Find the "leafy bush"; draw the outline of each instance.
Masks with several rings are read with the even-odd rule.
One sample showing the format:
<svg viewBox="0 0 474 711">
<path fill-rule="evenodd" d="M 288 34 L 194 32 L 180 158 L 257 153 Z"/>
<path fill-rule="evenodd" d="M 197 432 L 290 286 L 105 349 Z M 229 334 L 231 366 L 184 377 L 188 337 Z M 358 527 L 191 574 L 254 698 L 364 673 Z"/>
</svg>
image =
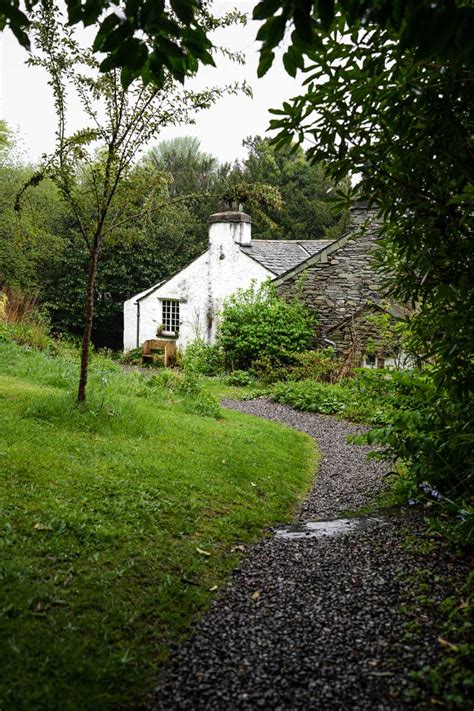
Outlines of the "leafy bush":
<svg viewBox="0 0 474 711">
<path fill-rule="evenodd" d="M 388 459 L 401 459 L 407 464 L 416 494 L 425 481 L 444 496 L 460 500 L 464 496 L 472 496 L 474 479 L 473 432 L 474 395 L 467 409 L 436 386 L 429 371 L 414 372 L 394 372 L 391 376 L 394 406 L 389 421 L 381 427 L 373 429 L 365 436 L 367 442 L 380 445 L 383 449 L 384 457 Z"/>
<path fill-rule="evenodd" d="M 287 380 L 290 372 L 290 366 L 289 362 L 283 364 L 281 359 L 277 359 L 269 355 L 265 354 L 256 359 L 250 370 L 251 374 L 259 381 L 265 385 Z M 293 355 L 289 353 L 285 353 L 285 360 L 290 361 L 293 357 Z"/>
<path fill-rule="evenodd" d="M 185 368 L 191 368 L 196 372 L 201 374 L 210 376 L 217 375 L 223 372 L 224 368 L 224 355 L 219 346 L 206 343 L 202 338 L 196 338 L 192 343 L 188 345 L 184 353 L 183 364 Z"/>
<path fill-rule="evenodd" d="M 128 351 L 123 353 L 120 358 L 120 362 L 126 365 L 142 365 L 142 350 L 139 346 Z"/>
<path fill-rule="evenodd" d="M 347 419 L 372 424 L 388 423 L 390 421 L 397 397 L 392 380 L 391 374 L 386 371 L 375 371 L 367 369 L 359 369 L 353 377 L 347 378 L 336 384 L 321 382 L 311 379 L 299 381 L 290 380 L 283 382 L 276 383 L 270 388 L 269 395 L 273 400 L 289 405 L 299 410 L 341 415 Z"/>
<path fill-rule="evenodd" d="M 277 297 L 274 287 L 269 281 L 258 286 L 254 283 L 246 290 L 239 290 L 224 302 L 218 336 L 218 342 L 232 368 L 246 370 L 252 367 L 257 360 L 266 357 L 276 364 L 283 364 L 291 360 L 291 354 L 308 348 L 313 337 L 315 322 L 315 318 L 303 304 L 297 301 L 289 303 Z"/>
<path fill-rule="evenodd" d="M 50 323 L 45 311 L 37 305 L 36 297 L 19 291 L 7 290 L 0 294 L 0 342 L 5 343 L 11 342 L 37 350 L 44 351 L 54 355 L 59 354 L 63 347 L 60 341 L 60 336 L 53 338 L 50 332 L 51 328 Z"/>
<path fill-rule="evenodd" d="M 313 380 L 320 382 L 334 382 L 339 376 L 342 364 L 340 360 L 334 357 L 334 350 L 329 348 L 314 350 L 307 350 L 300 352 L 286 352 L 285 357 L 285 363 L 266 354 L 260 357 L 254 362 L 251 371 L 263 384 L 271 384 L 280 381 L 288 381 Z"/>
<path fill-rule="evenodd" d="M 335 357 L 334 349 L 330 347 L 316 350 L 304 351 L 300 353 L 296 353 L 294 357 L 295 363 L 291 368 L 288 375 L 288 379 L 296 381 L 301 380 L 312 379 L 321 382 L 334 382 L 337 378 L 342 365 L 341 361 Z"/>
<path fill-rule="evenodd" d="M 348 391 L 341 385 L 331 385 L 308 380 L 299 382 L 284 382 L 276 383 L 272 388 L 270 392 L 271 399 L 277 402 L 289 405 L 298 410 L 328 414 L 344 414 L 346 410 L 348 401 Z"/>
<path fill-rule="evenodd" d="M 31 323 L 24 322 L 20 323 L 0 323 L 0 342 L 14 342 L 19 345 L 26 346 L 39 350 L 54 350 L 55 346 L 53 339 L 49 336 L 47 328 L 43 324 L 32 322 Z"/>
<path fill-rule="evenodd" d="M 247 371 L 239 370 L 235 370 L 228 375 L 225 380 L 226 384 L 232 386 L 243 387 L 255 384 L 255 380 L 251 373 Z"/>
</svg>

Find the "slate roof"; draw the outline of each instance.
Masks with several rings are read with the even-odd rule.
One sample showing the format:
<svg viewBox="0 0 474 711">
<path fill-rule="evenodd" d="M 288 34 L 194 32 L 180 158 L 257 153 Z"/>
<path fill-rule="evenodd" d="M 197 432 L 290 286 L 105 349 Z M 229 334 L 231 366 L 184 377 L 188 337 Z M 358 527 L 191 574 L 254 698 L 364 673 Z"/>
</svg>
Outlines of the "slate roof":
<svg viewBox="0 0 474 711">
<path fill-rule="evenodd" d="M 283 274 L 323 249 L 335 240 L 303 240 L 299 241 L 289 240 L 252 240 L 250 244 L 240 245 L 240 249 L 250 257 L 261 264 L 267 269 L 273 272 L 277 276 Z"/>
</svg>

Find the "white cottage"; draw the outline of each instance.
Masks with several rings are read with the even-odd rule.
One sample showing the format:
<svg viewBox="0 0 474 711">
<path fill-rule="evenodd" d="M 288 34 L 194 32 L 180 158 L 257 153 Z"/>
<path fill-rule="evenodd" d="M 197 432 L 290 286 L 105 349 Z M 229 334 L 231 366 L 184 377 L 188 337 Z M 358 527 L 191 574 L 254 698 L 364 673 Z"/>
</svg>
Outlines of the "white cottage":
<svg viewBox="0 0 474 711">
<path fill-rule="evenodd" d="M 218 319 L 224 300 L 239 288 L 246 289 L 254 281 L 258 284 L 269 278 L 274 279 L 296 266 L 327 246 L 331 242 L 322 240 L 291 241 L 287 240 L 251 240 L 251 218 L 243 212 L 220 212 L 209 217 L 209 245 L 207 250 L 181 271 L 127 300 L 124 305 L 124 351 L 140 346 L 147 340 L 162 337 L 176 338 L 178 348 L 184 348 L 198 336 L 210 343 L 215 342 Z"/>
</svg>

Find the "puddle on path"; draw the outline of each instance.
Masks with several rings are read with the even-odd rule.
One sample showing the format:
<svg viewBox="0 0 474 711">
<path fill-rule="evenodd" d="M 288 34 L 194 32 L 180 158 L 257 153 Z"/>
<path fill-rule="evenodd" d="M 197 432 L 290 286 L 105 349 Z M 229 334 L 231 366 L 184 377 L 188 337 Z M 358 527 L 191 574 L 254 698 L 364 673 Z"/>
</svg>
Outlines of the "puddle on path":
<svg viewBox="0 0 474 711">
<path fill-rule="evenodd" d="M 343 518 L 332 520 L 328 520 L 308 522 L 293 524 L 276 529 L 275 534 L 276 538 L 287 539 L 300 539 L 313 538 L 332 537 L 350 533 L 355 534 L 362 532 L 388 524 L 388 518 L 381 516 L 365 516 L 354 518 Z"/>
</svg>

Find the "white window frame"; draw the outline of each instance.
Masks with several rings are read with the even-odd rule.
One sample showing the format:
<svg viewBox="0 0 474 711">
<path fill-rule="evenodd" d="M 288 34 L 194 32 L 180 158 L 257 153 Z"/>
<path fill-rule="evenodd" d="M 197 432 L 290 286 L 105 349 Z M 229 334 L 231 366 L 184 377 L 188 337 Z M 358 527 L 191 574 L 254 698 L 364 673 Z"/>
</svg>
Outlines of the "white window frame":
<svg viewBox="0 0 474 711">
<path fill-rule="evenodd" d="M 161 310 L 163 329 L 163 334 L 176 336 L 179 334 L 180 318 L 180 301 L 176 299 L 161 299 Z"/>
</svg>

